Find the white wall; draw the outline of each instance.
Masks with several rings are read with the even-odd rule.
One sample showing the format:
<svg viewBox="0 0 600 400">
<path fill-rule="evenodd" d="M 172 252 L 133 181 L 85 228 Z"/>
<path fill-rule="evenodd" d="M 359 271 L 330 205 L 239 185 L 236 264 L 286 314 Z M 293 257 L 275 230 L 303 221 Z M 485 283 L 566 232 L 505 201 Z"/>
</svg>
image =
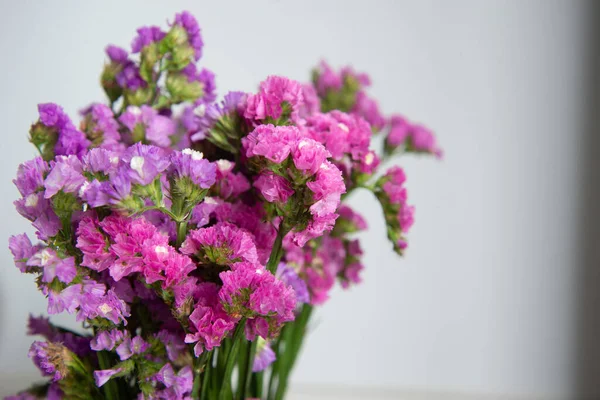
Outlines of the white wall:
<svg viewBox="0 0 600 400">
<path fill-rule="evenodd" d="M 386 242 L 380 210 L 366 192 L 358 194 L 351 201 L 365 212 L 372 229 L 363 236 L 367 267 L 364 284 L 344 294 L 340 289 L 318 315 L 314 332 L 294 379 L 299 383 L 352 385 L 566 398 L 575 386 L 575 317 L 578 251 L 579 159 L 583 154 L 582 142 L 586 57 L 590 7 L 578 1 L 344 1 L 153 2 L 145 1 L 62 2 L 2 1 L 0 16 L 1 77 L 0 110 L 3 134 L 0 162 L 0 184 L 6 194 L 0 198 L 0 243 L 3 247 L 9 235 L 30 229 L 10 204 L 18 194 L 10 183 L 17 165 L 35 154 L 26 139 L 29 124 L 35 120 L 37 102 L 56 101 L 73 114 L 88 102 L 103 98 L 98 79 L 104 58 L 103 47 L 110 42 L 127 46 L 138 25 L 162 24 L 178 10 L 190 9 L 200 21 L 206 46 L 203 64 L 216 72 L 220 94 L 230 89 L 252 90 L 267 74 L 284 74 L 299 80 L 308 78 L 309 69 L 323 56 L 337 66 L 349 63 L 372 74 L 375 94 L 387 112 L 399 111 L 434 128 L 447 154 L 443 162 L 414 157 L 398 160 L 408 171 L 410 196 L 417 208 L 417 222 L 411 234 L 407 258 L 398 260 Z M 0 253 L 0 395 L 17 390 L 23 381 L 38 376 L 25 355 L 32 338 L 24 336 L 27 312 L 43 313 L 46 301 L 36 292 L 32 279 L 14 269 L 8 249 Z"/>
</svg>

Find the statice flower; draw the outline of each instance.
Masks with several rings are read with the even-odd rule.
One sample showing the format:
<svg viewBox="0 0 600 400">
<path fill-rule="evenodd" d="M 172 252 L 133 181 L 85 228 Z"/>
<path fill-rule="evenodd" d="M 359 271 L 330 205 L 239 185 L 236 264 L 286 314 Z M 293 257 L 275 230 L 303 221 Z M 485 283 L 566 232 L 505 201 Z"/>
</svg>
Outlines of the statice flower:
<svg viewBox="0 0 600 400">
<path fill-rule="evenodd" d="M 392 242 L 397 253 L 402 254 L 403 250 L 408 246 L 404 235 L 410 228 L 414 221 L 414 207 L 407 204 L 407 191 L 404 185 L 406 178 L 404 171 L 399 166 L 394 166 L 387 171 L 376 183 L 377 189 L 375 193 L 383 208 L 386 222 L 388 229 L 388 237 Z"/>
<path fill-rule="evenodd" d="M 210 283 L 202 283 L 196 287 L 196 292 L 195 296 L 198 300 L 194 307 L 194 310 L 189 317 L 192 333 L 187 334 L 185 338 L 185 343 L 195 343 L 194 350 L 195 355 L 198 356 L 205 350 L 210 350 L 219 345 L 228 332 L 234 328 L 235 324 L 235 319 L 228 315 L 219 301 L 219 288 L 216 284 Z"/>
<path fill-rule="evenodd" d="M 201 30 L 196 19 L 189 12 L 185 11 L 184 12 L 176 14 L 174 24 L 183 28 L 187 34 L 187 41 L 189 45 L 190 45 L 194 52 L 194 57 L 196 61 L 200 59 L 202 55 L 203 41 L 201 35 Z"/>
<path fill-rule="evenodd" d="M 31 194 L 35 193 L 44 189 L 44 184 L 45 176 L 49 170 L 48 164 L 40 157 L 35 157 L 34 159 L 25 162 L 19 165 L 17 172 L 17 176 L 13 181 L 13 182 L 23 197 L 25 197 Z"/>
<path fill-rule="evenodd" d="M 154 145 L 162 147 L 167 147 L 171 145 L 170 137 L 176 133 L 176 124 L 171 118 L 159 114 L 154 108 L 144 105 L 140 107 L 134 106 L 128 106 L 125 112 L 119 117 L 119 121 L 128 129 L 134 142 L 146 141 Z"/>
<path fill-rule="evenodd" d="M 176 373 L 169 362 L 162 367 L 152 379 L 161 383 L 164 388 L 155 392 L 156 398 L 160 399 L 179 400 L 190 399 L 189 395 L 191 394 L 193 386 L 193 373 L 190 366 L 186 366 L 182 368 Z"/>
<path fill-rule="evenodd" d="M 275 352 L 271 348 L 269 342 L 260 337 L 256 339 L 258 342 L 255 356 L 252 369 L 253 372 L 258 372 L 264 370 L 275 361 L 276 357 Z"/>
<path fill-rule="evenodd" d="M 37 230 L 36 234 L 41 240 L 45 240 L 56 235 L 61 227 L 61 222 L 52 207 L 51 203 L 44 195 L 44 187 L 45 177 L 49 168 L 47 164 L 39 157 L 35 159 L 22 164 L 17 171 L 17 178 L 13 181 L 21 193 L 23 197 L 14 203 L 18 212 L 33 223 L 33 225 Z"/>
<path fill-rule="evenodd" d="M 121 88 L 133 91 L 146 87 L 146 83 L 140 75 L 139 67 L 132 61 L 128 57 L 127 51 L 117 46 L 109 45 L 105 51 L 113 67 L 116 71 L 115 81 Z"/>
<path fill-rule="evenodd" d="M 194 63 L 191 63 L 181 70 L 182 74 L 186 76 L 189 82 L 197 82 L 201 84 L 202 90 L 202 94 L 201 101 L 207 103 L 214 102 L 216 99 L 216 93 L 215 74 L 211 70 L 204 68 L 199 71 Z"/>
<path fill-rule="evenodd" d="M 122 372 L 122 368 L 113 368 L 115 369 L 98 370 L 94 371 L 94 379 L 97 387 L 102 387 L 107 382 L 114 376 Z"/>
<path fill-rule="evenodd" d="M 84 357 L 90 353 L 90 337 L 82 336 L 66 330 L 61 329 L 49 323 L 49 319 L 42 316 L 36 317 L 30 315 L 28 322 L 28 335 L 39 335 L 44 337 L 47 341 L 57 343 L 62 343 L 66 348 L 79 356 Z"/>
<path fill-rule="evenodd" d="M 75 156 L 72 155 L 68 156 L 57 156 L 55 161 L 51 162 L 51 170 L 44 182 L 45 190 L 44 198 L 50 198 L 57 194 L 60 190 L 66 193 L 78 193 L 86 179 L 83 175 L 83 167 L 80 159 Z"/>
<path fill-rule="evenodd" d="M 234 163 L 227 160 L 216 160 L 216 184 L 214 187 L 215 194 L 221 198 L 226 199 L 236 198 L 237 197 L 250 189 L 250 184 L 245 176 L 240 172 L 233 172 L 235 165 Z"/>
<path fill-rule="evenodd" d="M 33 246 L 28 236 L 24 232 L 23 234 L 11 236 L 9 239 L 9 248 L 13 256 L 15 264 L 21 272 L 33 272 L 34 269 L 29 265 L 28 266 L 28 261 L 33 255 L 37 253 L 41 246 Z"/>
<path fill-rule="evenodd" d="M 215 183 L 216 175 L 216 165 L 203 158 L 203 153 L 189 149 L 185 149 L 181 152 L 177 151 L 173 152 L 171 156 L 171 165 L 169 169 L 169 174 L 179 179 L 186 178 L 190 179 L 195 184 L 203 189 L 207 189 Z"/>
<path fill-rule="evenodd" d="M 53 381 L 58 381 L 66 377 L 69 372 L 68 364 L 72 358 L 72 354 L 63 345 L 56 343 L 35 341 L 31 346 L 28 355 L 40 370 L 44 376 L 51 376 Z"/>
<path fill-rule="evenodd" d="M 279 280 L 275 276 L 260 265 L 247 262 L 241 262 L 233 265 L 231 270 L 223 272 L 220 275 L 223 285 L 219 292 L 219 297 L 226 312 L 233 318 L 247 317 L 246 332 L 247 340 L 254 340 L 257 335 L 269 340 L 277 335 L 282 325 L 286 322 L 294 319 L 294 311 L 297 301 L 294 290 Z"/>
<path fill-rule="evenodd" d="M 146 46 L 159 41 L 163 39 L 166 34 L 162 31 L 160 27 L 156 26 L 146 26 L 137 29 L 137 36 L 133 40 L 131 45 L 132 53 L 138 53 Z"/>
<path fill-rule="evenodd" d="M 99 147 L 110 150 L 121 151 L 125 145 L 121 141 L 121 137 L 119 131 L 119 125 L 110 107 L 100 103 L 94 103 L 82 112 L 84 118 L 81 123 L 80 127 L 90 141 L 92 146 Z"/>
<path fill-rule="evenodd" d="M 284 77 L 276 76 L 270 76 L 264 81 L 260 83 L 259 93 L 248 95 L 244 117 L 253 122 L 268 120 L 273 121 L 290 119 L 293 121 L 298 121 L 301 108 L 304 102 L 302 84 Z"/>
<path fill-rule="evenodd" d="M 257 179 L 254 181 L 253 186 L 258 189 L 266 201 L 273 203 L 286 203 L 290 196 L 294 194 L 294 192 L 289 181 L 282 177 L 270 171 L 265 171 L 259 175 Z"/>
<path fill-rule="evenodd" d="M 55 130 L 58 136 L 54 148 L 54 154 L 59 155 L 75 155 L 80 156 L 84 154 L 90 143 L 82 132 L 78 131 L 61 107 L 53 103 L 38 104 L 38 109 L 40 117 L 40 123 L 47 127 Z"/>
<path fill-rule="evenodd" d="M 308 289 L 306 283 L 291 266 L 285 263 L 280 263 L 277 269 L 276 273 L 276 277 L 289 286 L 294 290 L 298 304 L 305 303 L 309 303 L 310 299 Z"/>
<path fill-rule="evenodd" d="M 126 168 L 127 173 L 132 182 L 142 185 L 148 185 L 161 173 L 169 167 L 169 159 L 167 158 L 164 150 L 158 147 L 149 145 L 144 145 L 140 143 L 136 144 L 128 148 L 123 155 L 122 160 Z"/>
<path fill-rule="evenodd" d="M 240 261 L 246 261 L 252 263 L 258 262 L 256 247 L 250 234 L 232 224 L 223 222 L 207 228 L 202 228 L 190 231 L 186 239 L 181 246 L 180 251 L 184 254 L 196 257 L 203 263 L 213 263 L 219 265 L 228 265 Z"/>
<path fill-rule="evenodd" d="M 355 104 L 351 110 L 351 112 L 362 117 L 371 125 L 372 129 L 376 132 L 380 131 L 386 124 L 386 120 L 380 111 L 379 106 L 376 100 L 370 97 L 363 91 L 359 91 L 356 96 Z"/>
<path fill-rule="evenodd" d="M 385 142 L 385 149 L 386 153 L 391 154 L 398 150 L 404 150 L 409 152 L 426 153 L 432 154 L 441 159 L 443 153 L 437 142 L 433 133 L 427 128 L 421 125 L 412 123 L 404 117 L 400 115 L 395 115 L 390 118 L 390 130 Z"/>
</svg>

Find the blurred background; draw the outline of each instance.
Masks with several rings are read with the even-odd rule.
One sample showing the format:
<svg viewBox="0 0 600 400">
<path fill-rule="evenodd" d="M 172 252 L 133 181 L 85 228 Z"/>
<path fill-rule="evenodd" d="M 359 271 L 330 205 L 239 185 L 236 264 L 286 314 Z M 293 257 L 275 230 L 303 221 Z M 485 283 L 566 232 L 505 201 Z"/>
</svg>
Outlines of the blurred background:
<svg viewBox="0 0 600 400">
<path fill-rule="evenodd" d="M 434 129 L 445 152 L 444 161 L 410 155 L 396 159 L 407 171 L 410 200 L 417 208 L 416 223 L 409 235 L 409 249 L 405 258 L 397 258 L 386 238 L 381 210 L 368 193 L 356 193 L 350 201 L 369 219 L 370 231 L 361 237 L 366 254 L 363 284 L 346 291 L 336 290 L 329 302 L 319 310 L 292 383 L 296 399 L 335 395 L 345 398 L 472 399 L 559 399 L 600 398 L 600 224 L 598 108 L 598 3 L 566 0 L 354 1 L 136 1 L 0 1 L 0 38 L 2 89 L 0 96 L 3 136 L 0 161 L 0 245 L 13 234 L 32 230 L 11 204 L 18 194 L 11 182 L 18 164 L 36 155 L 27 138 L 28 127 L 37 117 L 36 103 L 52 101 L 62 105 L 73 118 L 86 103 L 104 99 L 98 80 L 105 58 L 103 50 L 108 42 L 127 47 L 138 26 L 165 23 L 179 10 L 188 9 L 199 18 L 205 43 L 202 65 L 215 71 L 220 95 L 233 89 L 251 91 L 269 74 L 280 74 L 306 82 L 311 68 L 322 58 L 337 67 L 349 64 L 372 75 L 372 91 L 386 113 L 399 112 Z M 32 338 L 25 336 L 27 313 L 45 314 L 46 302 L 30 277 L 18 273 L 7 248 L 0 255 L 0 397 L 15 392 L 40 376 L 26 355 Z M 67 316 L 54 319 L 74 327 Z"/>
</svg>

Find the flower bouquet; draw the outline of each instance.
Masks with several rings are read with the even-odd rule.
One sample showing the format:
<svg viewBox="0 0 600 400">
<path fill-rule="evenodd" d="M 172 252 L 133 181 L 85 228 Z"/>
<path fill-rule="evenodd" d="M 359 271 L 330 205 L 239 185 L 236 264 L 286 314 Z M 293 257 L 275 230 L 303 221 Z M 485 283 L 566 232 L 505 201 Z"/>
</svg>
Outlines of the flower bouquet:
<svg viewBox="0 0 600 400">
<path fill-rule="evenodd" d="M 408 205 L 404 171 L 397 166 L 380 175 L 376 172 L 382 161 L 399 152 L 442 155 L 430 131 L 399 116 L 382 117 L 375 100 L 368 96 L 369 77 L 346 67 L 337 72 L 323 62 L 313 71 L 312 83 L 303 84 L 281 76 L 267 76 L 256 93 L 229 92 L 217 102 L 213 72 L 196 67 L 204 46 L 198 22 L 187 11 L 176 15 L 166 31 L 156 26 L 138 28 L 130 52 L 115 46 L 106 47 L 107 61 L 100 80 L 109 102 L 94 103 L 82 110 L 78 127 L 58 105 L 38 104 L 39 118 L 31 127 L 29 140 L 39 151 L 39 156 L 20 165 L 14 182 L 22 197 L 15 202 L 18 212 L 34 224 L 37 244 L 25 234 L 10 237 L 9 246 L 19 271 L 34 275 L 36 284 L 48 301 L 47 314 L 69 313 L 82 323 L 82 330 L 74 331 L 56 326 L 43 316 L 29 318 L 29 334 L 45 338 L 32 344 L 28 355 L 48 380 L 9 399 L 210 399 L 283 398 L 314 307 L 324 303 L 337 280 L 344 288 L 360 281 L 362 247 L 352 234 L 367 227 L 364 218 L 340 201 L 360 187 L 373 193 L 383 208 L 389 240 L 399 255 L 407 247 L 406 234 L 413 222 L 414 207 Z M 381 156 L 370 149 L 371 137 L 387 131 Z"/>
</svg>

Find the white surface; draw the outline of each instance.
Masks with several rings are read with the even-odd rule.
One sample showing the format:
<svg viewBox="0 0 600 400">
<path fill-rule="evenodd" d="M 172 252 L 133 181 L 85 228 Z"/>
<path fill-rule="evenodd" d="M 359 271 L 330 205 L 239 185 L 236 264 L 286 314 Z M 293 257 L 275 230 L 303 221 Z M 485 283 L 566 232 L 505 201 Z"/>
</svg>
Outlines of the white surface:
<svg viewBox="0 0 600 400">
<path fill-rule="evenodd" d="M 103 98 L 98 82 L 107 42 L 126 46 L 139 25 L 162 23 L 180 9 L 192 10 L 201 24 L 206 45 L 202 64 L 215 70 L 220 94 L 230 89 L 252 90 L 268 74 L 284 74 L 297 79 L 308 79 L 309 69 L 324 55 L 335 66 L 349 63 L 373 76 L 375 94 L 387 112 L 399 111 L 436 129 L 447 156 L 443 162 L 411 157 L 401 162 L 407 169 L 411 201 L 418 207 L 406 260 L 396 258 L 385 239 L 381 214 L 372 198 L 363 192 L 351 199 L 368 217 L 372 230 L 363 236 L 367 267 L 364 284 L 347 293 L 335 292 L 332 300 L 317 314 L 316 326 L 295 377 L 298 383 L 419 388 L 434 392 L 489 393 L 566 398 L 573 391 L 575 278 L 578 189 L 577 159 L 581 156 L 580 141 L 584 59 L 583 32 L 589 23 L 584 2 L 554 1 L 325 1 L 299 1 L 189 2 L 109 1 L 97 2 L 3 1 L 0 16 L 0 37 L 2 89 L 0 96 L 3 136 L 0 162 L 1 208 L 0 245 L 11 235 L 29 229 L 10 204 L 17 194 L 10 183 L 18 163 L 35 155 L 26 138 L 29 124 L 35 120 L 37 102 L 56 101 L 73 115 L 88 102 Z M 43 313 L 46 305 L 30 277 L 18 274 L 7 249 L 0 253 L 0 395 L 16 390 L 20 380 L 37 375 L 25 355 L 32 338 L 24 336 L 27 312 Z"/>
</svg>

